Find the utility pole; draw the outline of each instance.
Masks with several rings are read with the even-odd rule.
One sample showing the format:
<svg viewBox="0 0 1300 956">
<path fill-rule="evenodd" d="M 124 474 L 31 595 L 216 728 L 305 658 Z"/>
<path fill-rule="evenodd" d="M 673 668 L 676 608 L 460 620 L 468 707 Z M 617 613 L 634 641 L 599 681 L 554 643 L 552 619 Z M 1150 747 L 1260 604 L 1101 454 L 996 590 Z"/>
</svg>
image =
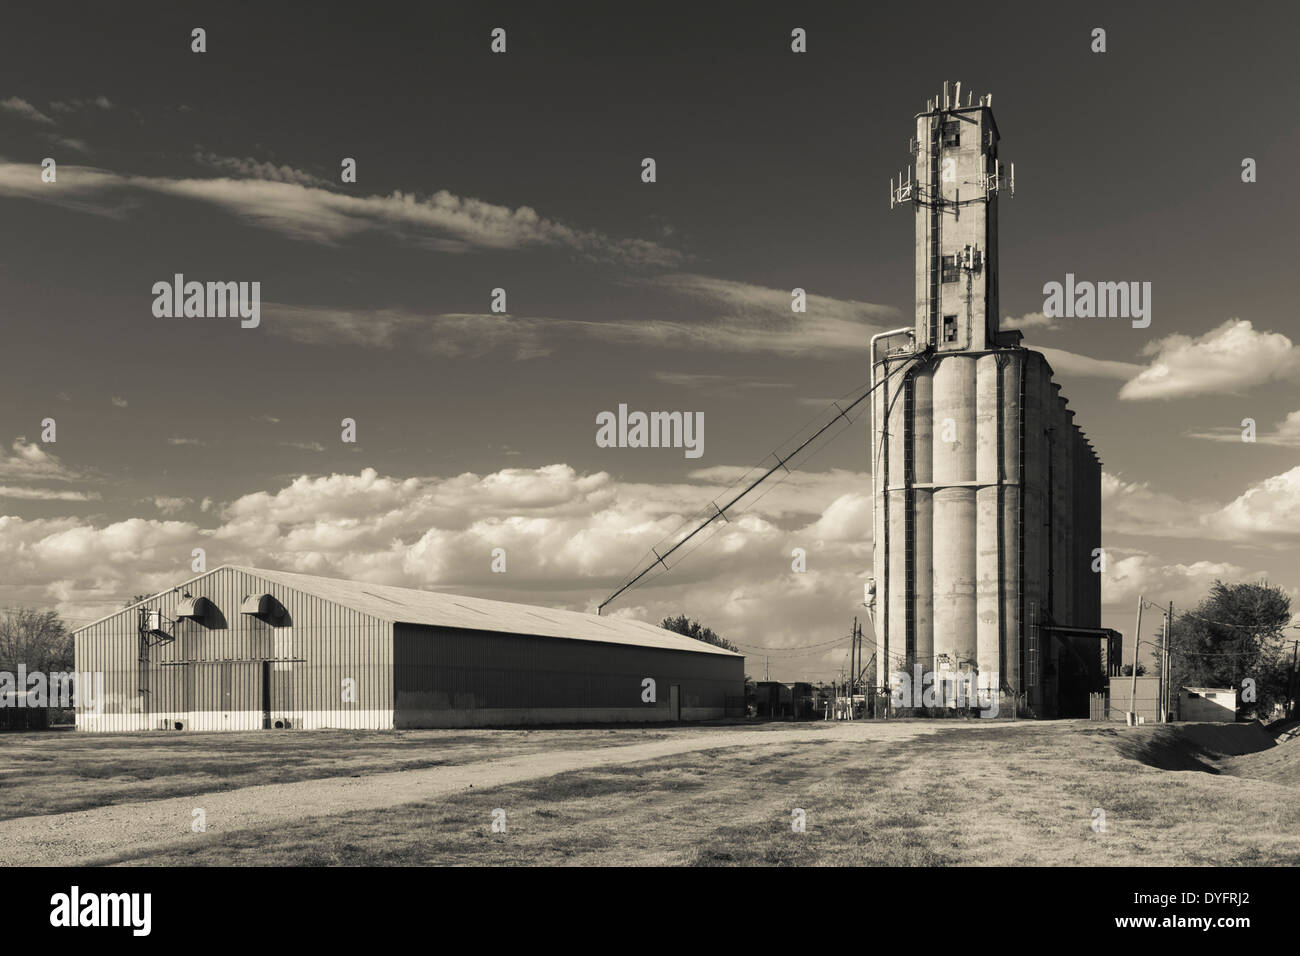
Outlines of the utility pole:
<svg viewBox="0 0 1300 956">
<path fill-rule="evenodd" d="M 1165 611 L 1165 714 L 1161 721 L 1168 721 L 1170 712 L 1174 710 L 1174 690 L 1173 686 L 1174 674 L 1174 601 L 1169 601 L 1169 610 Z"/>
<path fill-rule="evenodd" d="M 765 656 L 765 682 L 770 682 L 770 656 Z"/>
<path fill-rule="evenodd" d="M 1138 653 L 1143 605 L 1144 601 L 1143 596 L 1139 594 L 1136 624 L 1134 638 L 1130 707 L 1127 717 L 1127 722 L 1133 726 L 1137 725 L 1137 714 L 1135 708 L 1136 686 L 1138 666 Z"/>
<path fill-rule="evenodd" d="M 1297 680 L 1297 676 L 1300 676 L 1300 672 L 1296 672 L 1296 649 L 1300 649 L 1300 641 L 1291 641 L 1291 712 L 1286 716 L 1294 718 L 1296 714 L 1296 697 L 1300 697 L 1300 680 Z"/>
<path fill-rule="evenodd" d="M 850 682 L 848 703 L 849 707 L 849 720 L 854 719 L 854 697 L 856 689 L 857 679 L 859 637 L 858 620 L 855 615 L 853 622 L 853 627 L 851 636 L 850 675 Z"/>
<path fill-rule="evenodd" d="M 1167 654 L 1168 630 L 1168 619 L 1163 609 L 1161 609 L 1162 615 L 1165 615 L 1165 621 L 1159 633 L 1159 642 L 1156 648 L 1158 655 L 1156 662 L 1159 681 L 1158 687 L 1157 702 L 1158 709 L 1157 722 L 1162 724 L 1165 720 L 1165 707 L 1166 685 L 1165 665 Z"/>
<path fill-rule="evenodd" d="M 850 663 L 850 689 L 849 691 L 851 699 L 856 684 L 857 662 L 857 649 L 858 645 L 857 630 L 857 617 L 854 616 L 851 634 Z"/>
</svg>

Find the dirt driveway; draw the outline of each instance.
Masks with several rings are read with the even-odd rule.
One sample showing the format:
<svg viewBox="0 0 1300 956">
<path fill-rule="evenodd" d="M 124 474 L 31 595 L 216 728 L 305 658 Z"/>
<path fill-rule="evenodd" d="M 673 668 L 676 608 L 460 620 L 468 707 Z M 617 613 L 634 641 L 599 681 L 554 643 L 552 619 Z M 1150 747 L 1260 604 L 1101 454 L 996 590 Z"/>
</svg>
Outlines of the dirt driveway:
<svg viewBox="0 0 1300 956">
<path fill-rule="evenodd" d="M 583 750 L 564 750 L 465 764 L 353 777 L 336 777 L 101 807 L 84 811 L 0 820 L 0 860 L 6 865 L 84 865 L 107 861 L 129 854 L 188 841 L 220 840 L 222 833 L 411 803 L 472 788 L 483 789 L 580 770 L 645 761 L 683 753 L 720 748 L 752 748 L 835 740 L 888 743 L 943 731 L 975 726 L 989 727 L 991 722 L 861 722 L 849 723 L 815 723 L 795 729 L 755 733 L 718 730 L 649 743 Z M 196 809 L 203 811 L 206 832 L 192 832 Z"/>
</svg>

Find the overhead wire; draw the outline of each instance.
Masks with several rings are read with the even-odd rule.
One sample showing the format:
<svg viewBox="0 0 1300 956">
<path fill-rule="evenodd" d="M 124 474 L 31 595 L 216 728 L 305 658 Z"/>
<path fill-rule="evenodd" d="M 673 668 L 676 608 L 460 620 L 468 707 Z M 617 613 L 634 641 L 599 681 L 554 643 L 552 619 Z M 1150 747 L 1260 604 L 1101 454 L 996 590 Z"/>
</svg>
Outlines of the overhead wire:
<svg viewBox="0 0 1300 956">
<path fill-rule="evenodd" d="M 657 543 L 635 567 L 646 565 L 641 571 L 632 573 L 598 608 L 602 609 L 624 593 L 647 579 L 653 581 L 671 569 L 668 565 L 666 559 L 711 526 L 715 529 L 682 555 L 683 560 L 717 532 L 716 518 L 721 517 L 728 523 L 727 513 L 742 499 L 779 469 L 785 469 L 786 475 L 780 478 L 747 504 L 745 508 L 751 508 L 774 488 L 786 480 L 791 473 L 790 463 L 843 418 L 847 427 L 854 422 L 848 413 L 899 372 L 909 367 L 911 363 L 906 363 L 892 370 L 883 378 L 872 385 L 844 409 L 835 401 L 818 416 L 814 416 L 810 423 L 817 421 L 831 408 L 835 408 L 835 414 L 783 459 L 779 451 L 798 439 L 803 429 L 772 453 L 777 462 L 723 506 L 718 506 L 716 497 L 710 503 L 714 511 L 684 537 L 660 553 L 659 549 L 665 540 L 670 540 L 678 535 L 687 522 L 681 523 L 673 534 Z M 761 466 L 754 466 L 728 488 L 724 495 Z M 708 512 L 708 506 L 695 513 L 698 517 Z M 822 449 L 818 447 L 805 460 L 809 460 Z M 653 555 L 655 559 L 647 564 L 648 555 Z M 838 437 L 843 428 L 832 437 Z"/>
</svg>

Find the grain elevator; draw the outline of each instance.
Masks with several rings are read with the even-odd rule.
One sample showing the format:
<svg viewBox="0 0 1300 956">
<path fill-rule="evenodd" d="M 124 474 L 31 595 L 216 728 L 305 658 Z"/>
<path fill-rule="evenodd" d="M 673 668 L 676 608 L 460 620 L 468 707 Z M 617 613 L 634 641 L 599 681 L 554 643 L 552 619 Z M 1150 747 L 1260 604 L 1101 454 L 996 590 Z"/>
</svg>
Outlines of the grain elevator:
<svg viewBox="0 0 1300 956">
<path fill-rule="evenodd" d="M 882 690 L 924 676 L 937 692 L 929 702 L 948 709 L 972 698 L 995 702 L 1002 716 L 1087 716 L 1087 693 L 1102 686 L 1101 649 L 1109 633 L 1100 628 L 1100 575 L 1092 570 L 1100 540 L 1100 462 L 1075 420 L 1044 356 L 1023 346 L 1020 331 L 999 329 L 997 220 L 998 198 L 1014 189 L 1014 168 L 1001 162 L 991 96 L 961 100 L 961 83 L 944 88 L 916 118 L 910 164 L 890 187 L 892 206 L 912 206 L 915 218 L 915 319 L 912 326 L 876 335 L 871 342 L 872 380 L 882 384 L 872 395 L 871 467 L 873 490 L 876 680 Z"/>
</svg>

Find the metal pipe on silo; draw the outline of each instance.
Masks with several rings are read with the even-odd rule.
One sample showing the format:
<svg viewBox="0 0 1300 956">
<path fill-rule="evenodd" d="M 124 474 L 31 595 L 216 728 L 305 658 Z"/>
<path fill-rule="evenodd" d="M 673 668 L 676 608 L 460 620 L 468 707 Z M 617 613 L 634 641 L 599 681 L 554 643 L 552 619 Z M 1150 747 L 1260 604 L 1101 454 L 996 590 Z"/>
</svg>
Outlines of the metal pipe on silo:
<svg viewBox="0 0 1300 956">
<path fill-rule="evenodd" d="M 884 442 L 882 430 L 889 408 L 889 386 L 876 390 L 877 364 L 885 365 L 881 375 L 889 376 L 888 361 L 878 362 L 876 358 L 876 344 L 879 339 L 900 334 L 914 335 L 914 330 L 907 326 L 872 335 L 869 344 L 872 425 L 869 451 L 872 488 L 872 520 L 873 567 L 876 571 L 878 596 L 882 604 L 879 612 L 871 615 L 875 643 L 877 666 L 877 685 L 882 686 L 888 682 L 887 662 L 889 649 L 888 624 L 890 617 L 890 572 L 884 531 L 888 514 L 886 489 L 888 477 L 888 448 Z"/>
</svg>

